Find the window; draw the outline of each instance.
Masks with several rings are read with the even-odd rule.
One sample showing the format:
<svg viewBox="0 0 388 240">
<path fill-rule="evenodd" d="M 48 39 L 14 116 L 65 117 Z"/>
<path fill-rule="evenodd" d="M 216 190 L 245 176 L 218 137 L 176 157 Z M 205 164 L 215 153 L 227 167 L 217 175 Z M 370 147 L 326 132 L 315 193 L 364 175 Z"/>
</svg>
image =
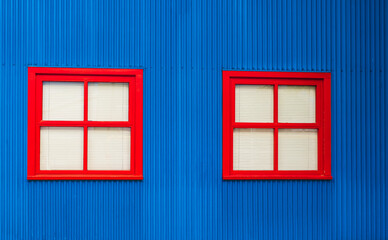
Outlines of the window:
<svg viewBox="0 0 388 240">
<path fill-rule="evenodd" d="M 331 179 L 331 156 L 330 143 L 331 139 L 330 132 L 330 73 L 297 73 L 275 72 L 257 72 L 223 71 L 223 179 Z"/>
<path fill-rule="evenodd" d="M 28 90 L 28 169 L 27 177 L 29 180 L 102 179 L 122 180 L 129 179 L 142 179 L 142 70 L 114 69 L 46 68 L 29 67 L 28 72 L 29 85 Z"/>
</svg>

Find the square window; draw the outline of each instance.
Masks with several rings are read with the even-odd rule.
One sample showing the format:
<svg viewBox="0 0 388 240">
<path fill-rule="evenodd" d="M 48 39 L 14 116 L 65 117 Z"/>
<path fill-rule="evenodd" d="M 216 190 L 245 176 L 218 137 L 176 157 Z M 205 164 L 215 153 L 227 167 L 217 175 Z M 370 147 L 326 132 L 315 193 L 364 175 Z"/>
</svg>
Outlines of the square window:
<svg viewBox="0 0 388 240">
<path fill-rule="evenodd" d="M 236 85 L 235 92 L 235 100 L 236 104 L 235 106 L 236 112 L 235 116 L 236 122 L 273 122 L 273 86 L 269 85 Z"/>
<path fill-rule="evenodd" d="M 88 170 L 130 170 L 130 150 L 131 128 L 113 128 L 93 127 L 89 127 L 88 130 Z"/>
<path fill-rule="evenodd" d="M 278 89 L 279 103 L 278 110 L 279 108 L 279 122 L 284 123 L 315 123 L 316 117 L 315 113 L 316 111 L 316 91 L 315 86 L 297 86 L 283 85 L 279 85 Z"/>
<path fill-rule="evenodd" d="M 139 180 L 143 178 L 142 171 L 142 70 L 114 69 L 43 68 L 29 67 L 28 129 L 28 163 L 27 180 L 85 180 L 89 179 L 108 180 Z"/>
<path fill-rule="evenodd" d="M 128 83 L 118 83 L 96 82 L 90 82 L 88 85 L 88 121 L 128 121 L 128 107 L 129 91 L 129 87 Z"/>
<path fill-rule="evenodd" d="M 279 163 L 279 170 L 317 170 L 318 164 L 318 138 L 317 129 L 279 129 L 278 139 Z"/>
<path fill-rule="evenodd" d="M 83 127 L 40 127 L 40 170 L 83 170 Z"/>
<path fill-rule="evenodd" d="M 273 170 L 273 129 L 242 128 L 235 128 L 233 134 L 233 170 Z"/>
<path fill-rule="evenodd" d="M 324 180 L 331 179 L 330 112 L 330 73 L 298 73 L 276 72 L 253 72 L 223 71 L 223 179 L 320 179 Z"/>
<path fill-rule="evenodd" d="M 43 104 L 42 108 L 43 116 L 43 120 L 53 120 L 76 121 L 74 120 L 82 121 L 84 118 L 84 82 L 43 82 Z"/>
</svg>

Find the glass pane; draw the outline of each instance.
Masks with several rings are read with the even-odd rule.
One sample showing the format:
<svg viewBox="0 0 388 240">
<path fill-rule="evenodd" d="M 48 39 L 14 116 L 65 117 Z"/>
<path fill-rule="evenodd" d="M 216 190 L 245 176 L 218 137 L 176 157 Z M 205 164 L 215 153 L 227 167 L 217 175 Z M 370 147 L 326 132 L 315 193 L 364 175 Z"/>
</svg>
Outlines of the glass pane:
<svg viewBox="0 0 388 240">
<path fill-rule="evenodd" d="M 273 138 L 273 129 L 263 129 L 239 128 L 233 130 L 233 170 L 273 170 L 273 151 L 274 147 Z"/>
<path fill-rule="evenodd" d="M 83 121 L 84 117 L 84 82 L 43 82 L 43 93 L 42 116 L 42 120 L 64 120 Z"/>
<path fill-rule="evenodd" d="M 316 91 L 315 86 L 278 86 L 278 105 L 279 113 L 278 117 L 280 122 L 285 123 L 314 123 L 316 120 L 315 112 L 316 100 Z"/>
<path fill-rule="evenodd" d="M 88 83 L 88 120 L 93 121 L 128 121 L 128 103 L 129 87 L 128 83 L 94 83 Z"/>
<path fill-rule="evenodd" d="M 318 170 L 317 151 L 318 146 L 317 143 L 317 129 L 279 129 L 278 136 L 279 141 L 278 148 L 279 152 L 278 161 L 278 166 L 279 170 Z"/>
<path fill-rule="evenodd" d="M 130 143 L 131 135 L 131 128 L 121 128 L 89 127 L 88 130 L 88 170 L 130 170 L 130 157 L 131 141 Z"/>
<path fill-rule="evenodd" d="M 273 101 L 273 86 L 269 85 L 236 85 L 235 92 L 235 122 L 273 122 L 273 108 L 274 110 Z"/>
<path fill-rule="evenodd" d="M 40 132 L 40 170 L 83 170 L 83 127 L 41 127 Z"/>
</svg>

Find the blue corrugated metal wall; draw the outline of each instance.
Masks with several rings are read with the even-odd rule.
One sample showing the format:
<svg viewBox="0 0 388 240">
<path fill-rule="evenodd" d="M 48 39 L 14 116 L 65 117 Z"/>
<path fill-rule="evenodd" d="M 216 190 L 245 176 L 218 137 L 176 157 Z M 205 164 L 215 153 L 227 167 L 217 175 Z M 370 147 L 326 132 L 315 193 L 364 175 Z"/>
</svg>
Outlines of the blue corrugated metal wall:
<svg viewBox="0 0 388 240">
<path fill-rule="evenodd" d="M 388 65 L 388 2 L 384 0 L 363 1 L 357 0 L 240 1 L 224 0 L 206 1 L 147 0 L 137 1 L 48 1 L 1 1 L 0 8 L 0 239 L 281 239 L 388 239 L 387 207 L 388 87 L 387 77 Z M 27 66 L 144 68 L 144 181 L 26 181 L 27 153 Z M 226 70 L 295 71 L 330 71 L 332 76 L 332 181 L 222 181 L 222 72 Z"/>
</svg>

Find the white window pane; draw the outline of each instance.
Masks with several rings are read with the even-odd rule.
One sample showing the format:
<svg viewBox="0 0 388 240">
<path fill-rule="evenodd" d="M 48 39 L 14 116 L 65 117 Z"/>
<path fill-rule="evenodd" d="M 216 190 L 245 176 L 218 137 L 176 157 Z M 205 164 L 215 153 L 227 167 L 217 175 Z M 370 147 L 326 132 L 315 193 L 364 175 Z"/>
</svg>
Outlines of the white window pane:
<svg viewBox="0 0 388 240">
<path fill-rule="evenodd" d="M 316 98 L 316 91 L 315 86 L 278 86 L 278 106 L 279 112 L 278 114 L 279 122 L 298 123 L 314 123 L 316 118 L 315 114 Z"/>
<path fill-rule="evenodd" d="M 88 83 L 88 120 L 93 121 L 128 121 L 128 103 L 129 87 L 128 83 Z"/>
<path fill-rule="evenodd" d="M 273 129 L 252 129 L 248 128 L 246 129 L 241 128 L 233 130 L 233 170 L 273 170 L 273 151 L 274 147 L 273 138 Z"/>
<path fill-rule="evenodd" d="M 43 82 L 43 97 L 42 116 L 43 120 L 77 120 L 82 121 L 84 118 L 84 82 Z"/>
<path fill-rule="evenodd" d="M 83 170 L 83 127 L 41 127 L 40 132 L 40 170 Z"/>
<path fill-rule="evenodd" d="M 279 170 L 317 170 L 317 147 L 318 149 L 317 140 L 317 129 L 279 129 L 278 136 L 278 149 L 279 153 L 278 160 L 278 166 Z"/>
<path fill-rule="evenodd" d="M 273 108 L 274 110 L 273 101 L 273 86 L 267 85 L 236 85 L 235 90 L 235 122 L 273 122 Z"/>
<path fill-rule="evenodd" d="M 130 149 L 131 145 L 130 141 L 131 133 L 131 128 L 121 128 L 89 127 L 88 130 L 88 170 L 130 170 Z"/>
</svg>

